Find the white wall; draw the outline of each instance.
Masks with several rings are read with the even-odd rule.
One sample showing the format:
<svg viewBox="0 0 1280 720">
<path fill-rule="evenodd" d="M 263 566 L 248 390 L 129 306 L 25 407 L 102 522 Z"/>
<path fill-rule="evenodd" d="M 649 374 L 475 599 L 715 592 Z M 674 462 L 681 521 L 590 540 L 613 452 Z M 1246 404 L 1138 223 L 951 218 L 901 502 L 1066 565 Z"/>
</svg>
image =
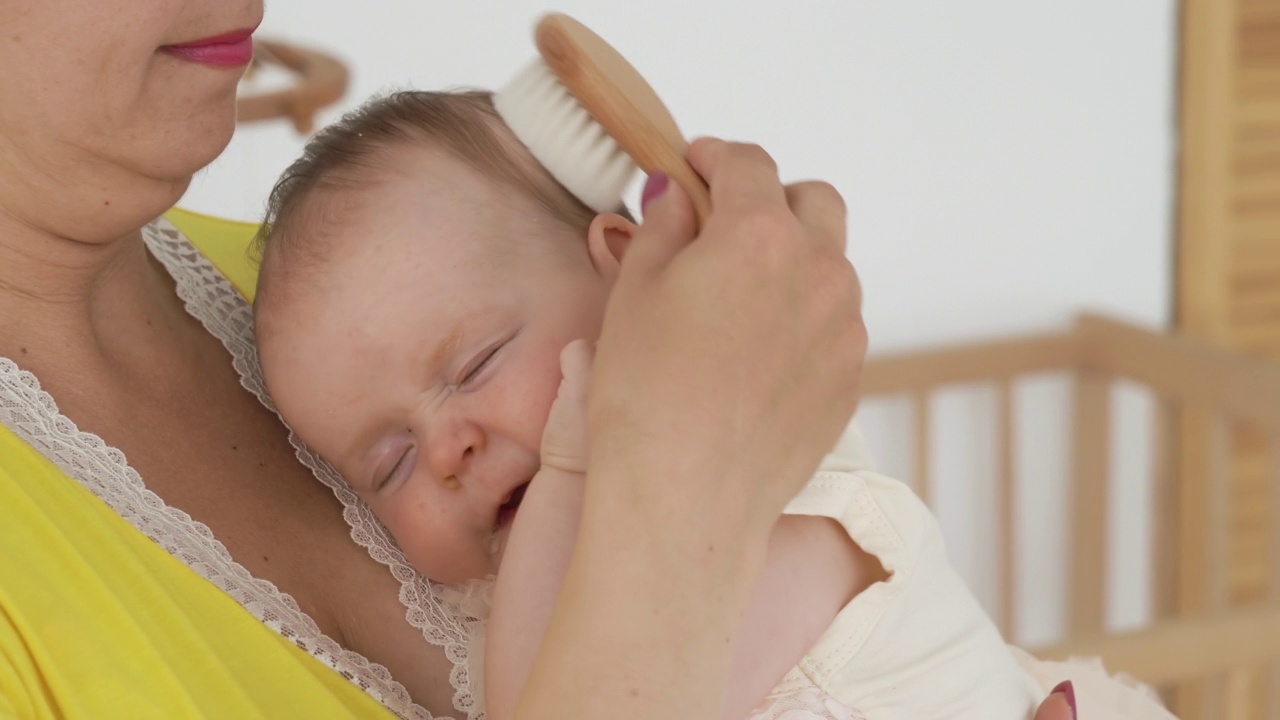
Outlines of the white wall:
<svg viewBox="0 0 1280 720">
<path fill-rule="evenodd" d="M 1085 307 L 1158 326 L 1168 322 L 1170 299 L 1176 9 L 1173 0 L 1042 2 L 983 0 L 963 2 L 656 0 L 641 3 L 561 0 L 557 9 L 576 15 L 616 45 L 651 81 L 690 135 L 712 134 L 761 142 L 775 155 L 787 179 L 822 177 L 842 190 L 850 206 L 849 252 L 863 277 L 873 351 L 1057 326 Z M 351 61 L 355 83 L 344 108 L 388 87 L 498 86 L 533 55 L 529 28 L 547 5 L 523 0 L 461 2 L 273 0 L 260 34 L 330 48 Z M 183 204 L 198 210 L 256 220 L 271 182 L 302 146 L 290 127 L 281 123 L 243 128 L 228 151 L 193 186 Z M 976 584 L 988 576 L 977 550 L 990 544 L 981 518 L 965 512 L 979 457 L 942 461 L 943 520 L 958 558 Z M 1047 560 L 1026 560 L 1051 575 L 1061 532 L 1062 465 L 1047 448 L 1041 456 L 1025 458 L 1025 525 L 1051 530 Z M 985 400 L 970 398 L 941 413 L 940 458 L 964 445 L 964 429 Z M 868 430 L 888 465 L 904 453 L 903 434 L 894 431 L 893 408 L 867 410 Z M 1141 515 L 1144 487 L 1135 479 L 1118 487 L 1122 519 Z M 1121 578 L 1143 572 L 1145 547 L 1137 540 L 1119 549 Z M 1026 631 L 1036 637 L 1053 632 L 1055 612 L 1048 600 Z M 1140 616 L 1142 598 L 1131 593 L 1115 607 L 1122 617 Z M 1060 416 L 1038 436 L 1048 442 L 1065 427 Z M 1055 407 L 1052 388 L 1027 391 Z M 1137 468 L 1141 453 L 1135 450 L 1117 462 Z M 1031 596 L 1054 586 L 1052 578 L 1029 589 Z"/>
</svg>

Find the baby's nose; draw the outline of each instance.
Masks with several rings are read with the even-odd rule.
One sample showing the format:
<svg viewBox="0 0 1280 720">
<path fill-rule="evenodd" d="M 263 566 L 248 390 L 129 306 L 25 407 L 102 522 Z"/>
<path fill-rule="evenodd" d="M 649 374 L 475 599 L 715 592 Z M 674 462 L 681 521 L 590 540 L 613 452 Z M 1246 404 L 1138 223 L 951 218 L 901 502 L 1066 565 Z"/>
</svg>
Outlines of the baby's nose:
<svg viewBox="0 0 1280 720">
<path fill-rule="evenodd" d="M 464 420 L 439 424 L 427 439 L 427 451 L 429 467 L 433 476 L 442 480 L 449 478 L 460 480 L 464 479 L 479 453 L 483 452 L 485 441 L 483 430 L 473 423 Z"/>
</svg>

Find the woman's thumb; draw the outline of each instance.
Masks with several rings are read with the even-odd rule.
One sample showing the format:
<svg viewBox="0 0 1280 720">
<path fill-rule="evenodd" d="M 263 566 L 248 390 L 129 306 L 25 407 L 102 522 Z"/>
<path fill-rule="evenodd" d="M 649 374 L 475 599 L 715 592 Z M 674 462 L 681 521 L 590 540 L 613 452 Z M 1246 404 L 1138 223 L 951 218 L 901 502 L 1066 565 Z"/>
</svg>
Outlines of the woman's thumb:
<svg viewBox="0 0 1280 720">
<path fill-rule="evenodd" d="M 656 173 L 648 178 L 642 197 L 642 223 L 629 247 L 623 263 L 624 269 L 628 263 L 643 269 L 655 270 L 664 266 L 695 238 L 697 225 L 694 207 L 688 195 L 664 173 Z"/>
</svg>

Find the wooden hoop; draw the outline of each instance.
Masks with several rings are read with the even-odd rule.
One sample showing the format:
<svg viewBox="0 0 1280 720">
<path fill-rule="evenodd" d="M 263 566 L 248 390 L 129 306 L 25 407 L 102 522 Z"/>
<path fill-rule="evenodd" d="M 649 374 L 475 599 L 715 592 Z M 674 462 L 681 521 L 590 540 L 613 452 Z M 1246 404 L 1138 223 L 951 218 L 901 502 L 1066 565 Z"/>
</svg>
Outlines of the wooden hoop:
<svg viewBox="0 0 1280 720">
<path fill-rule="evenodd" d="M 281 118 L 288 118 L 300 134 L 310 134 L 314 128 L 316 115 L 319 110 L 335 103 L 344 96 L 348 87 L 350 74 L 346 65 L 332 55 L 271 40 L 255 40 L 254 65 L 269 64 L 284 67 L 297 77 L 297 84 L 286 89 L 268 93 L 242 96 L 237 100 L 238 122 L 245 123 Z"/>
</svg>

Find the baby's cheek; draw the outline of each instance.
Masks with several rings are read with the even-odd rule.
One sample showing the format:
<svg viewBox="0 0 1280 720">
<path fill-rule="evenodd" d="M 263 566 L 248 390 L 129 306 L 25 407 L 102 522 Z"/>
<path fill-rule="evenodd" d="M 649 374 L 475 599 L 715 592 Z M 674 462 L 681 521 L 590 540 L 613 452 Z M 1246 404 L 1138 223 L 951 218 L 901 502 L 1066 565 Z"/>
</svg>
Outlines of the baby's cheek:
<svg viewBox="0 0 1280 720">
<path fill-rule="evenodd" d="M 556 398 L 561 380 L 561 372 L 559 358 L 561 350 L 571 339 L 562 343 L 555 339 L 546 341 L 539 346 L 536 353 L 517 374 L 521 376 L 518 387 L 512 387 L 509 399 L 514 407 L 513 416 L 521 419 L 525 426 L 518 433 L 522 445 L 536 452 L 541 446 L 542 436 L 550 409 Z"/>
<path fill-rule="evenodd" d="M 433 503 L 429 493 L 415 492 L 416 487 L 405 487 L 390 496 L 378 499 L 371 507 L 389 531 L 411 565 L 421 574 L 431 579 L 444 582 L 456 582 L 485 573 L 488 558 L 479 550 L 479 545 L 455 517 L 450 516 L 451 509 L 438 499 Z"/>
</svg>

